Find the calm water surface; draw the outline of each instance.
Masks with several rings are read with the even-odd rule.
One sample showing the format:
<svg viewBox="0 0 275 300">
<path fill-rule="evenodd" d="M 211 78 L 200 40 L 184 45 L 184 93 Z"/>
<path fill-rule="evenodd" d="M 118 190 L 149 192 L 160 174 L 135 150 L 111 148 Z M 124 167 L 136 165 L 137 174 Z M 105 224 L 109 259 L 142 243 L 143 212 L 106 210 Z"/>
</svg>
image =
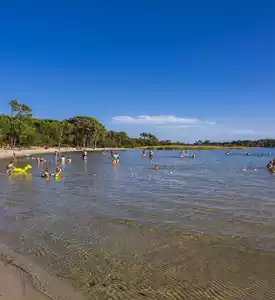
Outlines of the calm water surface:
<svg viewBox="0 0 275 300">
<path fill-rule="evenodd" d="M 46 181 L 39 176 L 44 167 L 37 165 L 36 160 L 29 160 L 33 166 L 31 176 L 7 176 L 3 173 L 0 178 L 0 238 L 18 252 L 30 258 L 43 267 L 50 273 L 65 279 L 87 295 L 89 299 L 168 299 L 189 300 L 275 299 L 275 200 L 274 193 L 275 175 L 270 174 L 265 167 L 269 157 L 224 156 L 224 151 L 196 151 L 196 159 L 180 159 L 178 151 L 157 151 L 153 161 L 142 157 L 138 151 L 120 152 L 121 161 L 118 167 L 113 167 L 109 155 L 103 156 L 98 153 L 89 153 L 88 162 L 83 162 L 80 154 L 72 153 L 72 163 L 63 166 L 63 177 L 61 181 L 50 180 Z M 54 171 L 54 158 L 50 154 L 48 167 Z M 160 164 L 160 171 L 151 170 L 154 163 Z M 24 166 L 28 161 L 20 161 L 19 165 Z M 1 161 L 0 166 L 3 170 L 5 162 Z"/>
</svg>

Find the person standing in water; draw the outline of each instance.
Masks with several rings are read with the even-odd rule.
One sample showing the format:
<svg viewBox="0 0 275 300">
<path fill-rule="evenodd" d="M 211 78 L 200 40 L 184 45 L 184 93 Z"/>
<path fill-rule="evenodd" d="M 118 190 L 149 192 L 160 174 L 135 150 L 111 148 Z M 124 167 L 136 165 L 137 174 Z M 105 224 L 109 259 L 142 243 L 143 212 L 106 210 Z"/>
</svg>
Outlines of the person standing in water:
<svg viewBox="0 0 275 300">
<path fill-rule="evenodd" d="M 11 173 L 14 168 L 14 164 L 12 161 L 7 165 L 6 170 L 6 171 L 8 174 L 12 174 Z"/>
<path fill-rule="evenodd" d="M 151 149 L 149 152 L 149 159 L 152 159 L 154 154 L 153 155 L 153 151 Z"/>
<path fill-rule="evenodd" d="M 85 149 L 85 152 L 84 150 L 82 155 L 83 159 L 87 159 L 87 151 Z"/>
<path fill-rule="evenodd" d="M 119 162 L 119 155 L 116 153 L 114 153 L 112 159 L 112 163 L 114 164 L 118 164 Z"/>
<path fill-rule="evenodd" d="M 63 154 L 60 159 L 60 161 L 63 165 L 65 162 L 65 156 Z"/>
</svg>

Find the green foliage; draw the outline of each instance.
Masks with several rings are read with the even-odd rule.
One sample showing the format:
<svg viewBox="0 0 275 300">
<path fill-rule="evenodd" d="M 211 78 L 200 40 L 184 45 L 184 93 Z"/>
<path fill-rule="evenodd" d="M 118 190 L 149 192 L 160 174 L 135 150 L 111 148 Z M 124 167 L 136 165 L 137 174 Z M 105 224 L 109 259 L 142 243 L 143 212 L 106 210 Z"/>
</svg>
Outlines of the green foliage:
<svg viewBox="0 0 275 300">
<path fill-rule="evenodd" d="M 32 115 L 32 110 L 28 105 L 24 104 L 21 104 L 17 101 L 19 100 L 12 100 L 9 102 L 11 109 L 11 116 L 13 117 L 17 117 L 21 116 L 26 117 L 31 117 Z"/>
<path fill-rule="evenodd" d="M 76 116 L 67 120 L 62 121 L 47 119 L 38 119 L 32 117 L 32 110 L 28 105 L 18 102 L 18 100 L 12 100 L 9 102 L 11 110 L 11 116 L 0 114 L 0 145 L 12 147 L 25 146 L 43 146 L 47 145 L 56 147 L 61 146 L 86 147 L 104 147 L 112 148 L 119 147 L 151 149 L 196 149 L 216 149 L 220 147 L 236 148 L 257 147 L 275 148 L 275 140 L 271 139 L 265 139 L 253 141 L 249 140 L 218 143 L 207 140 L 203 141 L 197 141 L 192 145 L 179 142 L 173 142 L 169 140 L 159 141 L 156 136 L 151 133 L 142 132 L 138 138 L 130 138 L 126 132 L 107 131 L 103 125 L 95 119 L 91 117 L 81 116 Z"/>
</svg>

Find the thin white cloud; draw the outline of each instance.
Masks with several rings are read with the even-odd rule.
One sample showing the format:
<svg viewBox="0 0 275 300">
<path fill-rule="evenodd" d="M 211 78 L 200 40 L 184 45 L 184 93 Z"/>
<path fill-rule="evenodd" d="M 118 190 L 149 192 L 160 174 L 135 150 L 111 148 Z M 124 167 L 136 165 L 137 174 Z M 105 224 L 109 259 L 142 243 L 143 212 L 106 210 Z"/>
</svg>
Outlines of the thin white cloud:
<svg viewBox="0 0 275 300">
<path fill-rule="evenodd" d="M 205 121 L 200 120 L 196 118 L 183 118 L 177 117 L 173 115 L 161 115 L 153 116 L 145 115 L 141 115 L 139 116 L 116 116 L 112 118 L 112 122 L 114 123 L 121 124 L 144 125 L 158 125 L 173 124 L 177 124 L 194 126 L 203 124 L 208 125 L 213 125 L 217 124 L 215 122 Z"/>
<path fill-rule="evenodd" d="M 161 129 L 171 129 L 173 130 L 182 129 L 199 128 L 205 128 L 208 126 L 204 126 L 196 124 L 186 124 L 182 125 L 158 125 L 154 128 Z"/>
<path fill-rule="evenodd" d="M 234 129 L 230 131 L 231 134 L 240 135 L 257 135 L 268 134 L 268 132 L 261 131 L 250 129 Z"/>
</svg>

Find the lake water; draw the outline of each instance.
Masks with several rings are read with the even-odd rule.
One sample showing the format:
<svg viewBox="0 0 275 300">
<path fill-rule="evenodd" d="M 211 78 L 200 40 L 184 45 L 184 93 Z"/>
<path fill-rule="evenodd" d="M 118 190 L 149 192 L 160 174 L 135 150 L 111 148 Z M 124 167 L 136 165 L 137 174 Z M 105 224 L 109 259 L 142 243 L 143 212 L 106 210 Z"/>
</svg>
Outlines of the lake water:
<svg viewBox="0 0 275 300">
<path fill-rule="evenodd" d="M 224 151 L 195 151 L 196 159 L 181 159 L 178 151 L 156 151 L 154 159 L 142 158 L 139 151 L 120 152 L 120 166 L 112 167 L 110 155 L 104 156 L 99 153 L 90 153 L 87 162 L 83 161 L 79 153 L 71 154 L 72 163 L 63 165 L 63 177 L 61 181 L 41 179 L 39 175 L 45 166 L 38 166 L 35 160 L 27 160 L 33 165 L 32 176 L 9 176 L 2 174 L 0 178 L 0 238 L 17 252 L 29 258 L 52 274 L 64 279 L 87 295 L 89 299 L 137 300 L 141 299 L 172 300 L 230 300 L 234 299 L 251 300 L 275 299 L 275 199 L 274 195 L 275 175 L 269 173 L 265 167 L 270 157 L 242 156 L 225 156 Z M 54 171 L 54 157 L 49 155 L 50 162 L 48 166 Z M 153 171 L 152 164 L 159 164 L 161 170 Z M 252 153 L 267 152 L 271 150 L 252 150 Z M 24 166 L 28 161 L 21 160 L 18 165 Z M 3 170 L 5 161 L 0 161 L 0 166 Z M 244 151 L 235 151 L 238 155 Z"/>
</svg>

